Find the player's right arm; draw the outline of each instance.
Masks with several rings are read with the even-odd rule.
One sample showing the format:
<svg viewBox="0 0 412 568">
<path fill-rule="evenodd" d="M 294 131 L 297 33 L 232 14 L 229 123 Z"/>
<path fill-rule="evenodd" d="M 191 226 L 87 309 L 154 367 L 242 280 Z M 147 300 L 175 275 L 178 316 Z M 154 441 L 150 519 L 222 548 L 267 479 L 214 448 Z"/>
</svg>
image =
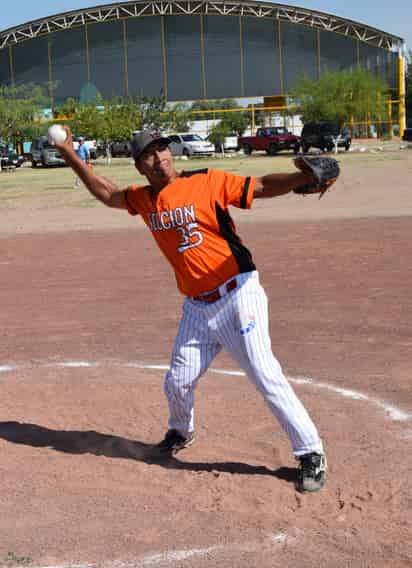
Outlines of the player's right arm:
<svg viewBox="0 0 412 568">
<path fill-rule="evenodd" d="M 125 197 L 124 199 L 125 190 L 121 189 L 115 184 L 102 176 L 97 175 L 94 169 L 91 169 L 86 162 L 79 157 L 73 148 L 72 135 L 70 129 L 65 126 L 65 130 L 67 134 L 66 140 L 62 143 L 56 144 L 56 147 L 60 152 L 69 166 L 71 167 L 83 182 L 91 194 L 97 199 L 109 207 L 124 209 L 126 208 Z"/>
</svg>

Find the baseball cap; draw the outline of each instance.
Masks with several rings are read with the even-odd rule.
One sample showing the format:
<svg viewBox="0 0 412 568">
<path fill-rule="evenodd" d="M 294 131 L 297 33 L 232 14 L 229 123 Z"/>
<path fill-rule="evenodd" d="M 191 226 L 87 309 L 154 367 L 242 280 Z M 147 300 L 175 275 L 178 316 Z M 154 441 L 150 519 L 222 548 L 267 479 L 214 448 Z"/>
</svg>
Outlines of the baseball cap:
<svg viewBox="0 0 412 568">
<path fill-rule="evenodd" d="M 159 131 L 155 130 L 144 130 L 133 135 L 132 144 L 132 153 L 135 160 L 139 158 L 143 151 L 151 144 L 158 141 L 166 143 L 168 145 L 171 141 L 170 139 L 162 135 Z"/>
</svg>

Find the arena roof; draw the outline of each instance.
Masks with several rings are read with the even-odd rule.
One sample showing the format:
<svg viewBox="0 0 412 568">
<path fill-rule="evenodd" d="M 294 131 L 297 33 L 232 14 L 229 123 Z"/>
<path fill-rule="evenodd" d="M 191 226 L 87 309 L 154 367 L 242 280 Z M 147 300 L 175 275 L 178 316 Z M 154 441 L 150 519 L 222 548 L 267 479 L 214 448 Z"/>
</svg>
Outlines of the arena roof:
<svg viewBox="0 0 412 568">
<path fill-rule="evenodd" d="M 404 42 L 402 38 L 367 25 L 326 13 L 282 4 L 244 0 L 192 0 L 178 1 L 142 0 L 122 2 L 67 12 L 29 22 L 0 32 L 0 49 L 57 31 L 62 31 L 90 23 L 104 22 L 128 18 L 134 18 L 152 15 L 194 15 L 199 14 L 228 16 L 239 15 L 285 21 L 348 36 L 371 45 L 391 50 L 401 50 Z"/>
</svg>

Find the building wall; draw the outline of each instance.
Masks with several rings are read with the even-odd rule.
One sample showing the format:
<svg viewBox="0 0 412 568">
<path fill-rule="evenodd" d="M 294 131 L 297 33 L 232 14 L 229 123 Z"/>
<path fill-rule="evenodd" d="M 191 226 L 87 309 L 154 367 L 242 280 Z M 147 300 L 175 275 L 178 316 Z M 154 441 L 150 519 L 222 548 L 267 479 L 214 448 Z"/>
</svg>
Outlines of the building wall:
<svg viewBox="0 0 412 568">
<path fill-rule="evenodd" d="M 324 71 L 352 69 L 359 65 L 384 78 L 393 90 L 397 90 L 397 54 L 342 35 L 297 24 L 247 16 L 187 15 L 145 16 L 83 26 L 26 41 L 0 51 L 0 84 L 18 84 L 32 82 L 44 85 L 58 83 L 53 93 L 54 102 L 58 104 L 70 97 L 93 101 L 98 92 L 105 98 L 117 96 L 158 96 L 163 93 L 169 101 L 185 100 L 252 97 L 285 94 L 305 75 L 312 79 L 318 78 Z"/>
</svg>

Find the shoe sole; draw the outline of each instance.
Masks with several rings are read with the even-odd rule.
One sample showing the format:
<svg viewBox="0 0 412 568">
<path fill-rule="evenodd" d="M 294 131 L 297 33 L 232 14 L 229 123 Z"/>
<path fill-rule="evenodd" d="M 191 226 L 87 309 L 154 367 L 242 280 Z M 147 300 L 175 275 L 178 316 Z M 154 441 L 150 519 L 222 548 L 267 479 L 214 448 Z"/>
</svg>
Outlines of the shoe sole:
<svg viewBox="0 0 412 568">
<path fill-rule="evenodd" d="M 326 482 L 326 475 L 324 472 L 323 474 L 319 480 L 308 479 L 306 483 L 298 483 L 297 488 L 298 491 L 302 493 L 309 493 L 316 492 L 322 489 L 324 486 Z"/>
<path fill-rule="evenodd" d="M 195 440 L 195 434 L 193 437 L 180 446 L 168 450 L 162 449 L 155 445 L 152 447 L 149 453 L 151 458 L 162 459 L 166 459 L 174 456 L 183 449 L 187 448 L 192 445 Z"/>
<path fill-rule="evenodd" d="M 174 455 L 180 451 L 191 446 L 195 440 L 195 436 L 193 433 L 193 436 L 182 445 L 178 447 L 171 450 L 172 455 Z"/>
</svg>

